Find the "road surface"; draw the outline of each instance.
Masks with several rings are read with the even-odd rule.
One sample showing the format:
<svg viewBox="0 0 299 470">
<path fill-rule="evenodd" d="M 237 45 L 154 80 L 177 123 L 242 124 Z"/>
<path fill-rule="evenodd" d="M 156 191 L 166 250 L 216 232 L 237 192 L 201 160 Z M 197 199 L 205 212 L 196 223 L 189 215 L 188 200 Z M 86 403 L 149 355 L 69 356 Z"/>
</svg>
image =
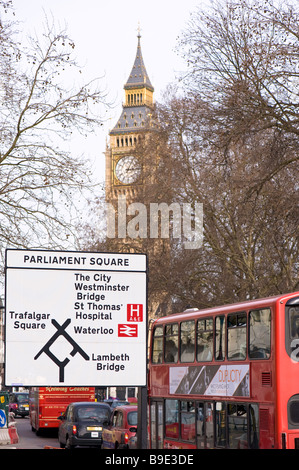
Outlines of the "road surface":
<svg viewBox="0 0 299 470">
<path fill-rule="evenodd" d="M 41 436 L 37 436 L 31 429 L 29 418 L 16 418 L 16 424 L 17 432 L 19 437 L 19 441 L 17 444 L 13 444 L 6 446 L 7 448 L 28 449 L 43 449 L 48 446 L 59 448 L 59 445 L 57 435 L 57 430 L 48 430 L 44 432 Z M 1 451 L 1 445 L 0 448 Z"/>
</svg>

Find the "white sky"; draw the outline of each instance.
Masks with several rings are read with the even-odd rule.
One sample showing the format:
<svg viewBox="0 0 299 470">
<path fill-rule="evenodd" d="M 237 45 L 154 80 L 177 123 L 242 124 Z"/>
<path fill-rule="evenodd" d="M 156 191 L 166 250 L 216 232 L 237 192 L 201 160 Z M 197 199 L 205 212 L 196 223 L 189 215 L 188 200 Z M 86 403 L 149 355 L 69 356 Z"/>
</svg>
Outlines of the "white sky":
<svg viewBox="0 0 299 470">
<path fill-rule="evenodd" d="M 176 39 L 185 27 L 191 14 L 204 0 L 152 0 L 145 2 L 137 0 L 13 0 L 17 20 L 22 22 L 20 27 L 25 33 L 35 34 L 46 15 L 53 15 L 56 24 L 60 24 L 62 29 L 66 23 L 69 36 L 73 39 L 76 45 L 75 51 L 79 62 L 84 66 L 83 71 L 86 83 L 90 78 L 103 77 L 103 87 L 107 89 L 110 99 L 115 102 L 115 107 L 108 112 L 108 122 L 94 135 L 89 135 L 82 145 L 86 156 L 95 161 L 95 172 L 99 182 L 104 180 L 104 152 L 109 129 L 113 128 L 121 112 L 124 95 L 123 87 L 128 78 L 135 58 L 137 46 L 137 29 L 139 23 L 141 28 L 141 44 L 143 57 L 149 77 L 155 89 L 155 100 L 160 102 L 161 96 L 167 85 L 174 80 L 176 72 L 181 71 L 185 66 L 184 62 L 174 51 L 176 44 Z"/>
</svg>

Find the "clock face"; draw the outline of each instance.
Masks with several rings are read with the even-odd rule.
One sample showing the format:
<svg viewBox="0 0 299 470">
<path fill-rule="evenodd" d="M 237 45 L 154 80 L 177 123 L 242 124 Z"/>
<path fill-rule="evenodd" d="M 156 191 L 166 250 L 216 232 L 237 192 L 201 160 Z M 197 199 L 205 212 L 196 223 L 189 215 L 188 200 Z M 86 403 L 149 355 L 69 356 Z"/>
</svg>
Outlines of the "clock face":
<svg viewBox="0 0 299 470">
<path fill-rule="evenodd" d="M 125 184 L 129 184 L 133 183 L 137 180 L 139 176 L 141 171 L 141 167 L 138 159 L 132 156 L 127 156 L 122 158 L 118 161 L 116 165 L 115 172 L 116 176 L 121 183 Z"/>
</svg>

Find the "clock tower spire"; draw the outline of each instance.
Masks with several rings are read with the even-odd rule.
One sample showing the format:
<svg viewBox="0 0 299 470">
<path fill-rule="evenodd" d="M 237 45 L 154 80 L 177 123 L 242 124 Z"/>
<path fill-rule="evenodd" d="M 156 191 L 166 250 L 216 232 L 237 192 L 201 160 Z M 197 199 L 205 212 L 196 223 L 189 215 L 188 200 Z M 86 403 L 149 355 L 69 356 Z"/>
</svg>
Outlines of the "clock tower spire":
<svg viewBox="0 0 299 470">
<path fill-rule="evenodd" d="M 106 150 L 106 200 L 116 206 L 119 195 L 126 196 L 127 200 L 132 202 L 137 195 L 138 188 L 142 183 L 142 165 L 138 157 L 136 150 L 137 143 L 151 131 L 153 126 L 152 117 L 154 102 L 153 94 L 154 90 L 148 75 L 144 62 L 141 49 L 141 36 L 140 29 L 138 26 L 137 45 L 137 49 L 135 58 L 131 72 L 124 86 L 125 96 L 121 114 L 113 129 L 109 133 L 109 143 Z"/>
<path fill-rule="evenodd" d="M 157 143 L 151 138 L 157 130 L 157 125 L 154 121 L 154 89 L 146 69 L 141 48 L 141 32 L 138 26 L 137 41 L 137 50 L 131 71 L 124 85 L 125 97 L 120 116 L 110 132 L 105 154 L 106 160 L 106 180 L 105 184 L 107 208 L 107 226 L 112 228 L 107 230 L 106 248 L 111 251 L 130 252 L 147 252 L 149 260 L 169 260 L 169 239 L 154 238 L 150 240 L 144 237 L 143 223 L 148 214 L 146 200 L 149 196 L 152 183 L 156 184 L 155 177 L 159 159 Z M 149 301 L 148 312 L 154 313 L 167 304 L 168 300 L 167 294 L 163 286 Z M 136 206 L 132 203 L 141 203 L 142 209 L 146 208 L 146 214 L 136 209 L 137 215 L 132 214 Z M 133 223 L 128 232 L 127 214 Z M 147 150 L 142 154 L 142 148 Z"/>
</svg>

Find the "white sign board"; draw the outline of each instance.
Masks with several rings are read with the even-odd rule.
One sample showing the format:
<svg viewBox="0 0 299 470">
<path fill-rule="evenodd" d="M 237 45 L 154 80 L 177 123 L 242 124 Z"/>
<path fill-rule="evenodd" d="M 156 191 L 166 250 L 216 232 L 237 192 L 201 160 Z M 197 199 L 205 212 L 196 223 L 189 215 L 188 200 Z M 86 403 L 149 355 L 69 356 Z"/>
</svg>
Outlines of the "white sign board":
<svg viewBox="0 0 299 470">
<path fill-rule="evenodd" d="M 10 386 L 86 386 L 146 386 L 147 290 L 147 270 L 146 254 L 129 254 L 20 250 L 7 249 L 6 254 L 5 350 L 5 385 Z"/>
</svg>

